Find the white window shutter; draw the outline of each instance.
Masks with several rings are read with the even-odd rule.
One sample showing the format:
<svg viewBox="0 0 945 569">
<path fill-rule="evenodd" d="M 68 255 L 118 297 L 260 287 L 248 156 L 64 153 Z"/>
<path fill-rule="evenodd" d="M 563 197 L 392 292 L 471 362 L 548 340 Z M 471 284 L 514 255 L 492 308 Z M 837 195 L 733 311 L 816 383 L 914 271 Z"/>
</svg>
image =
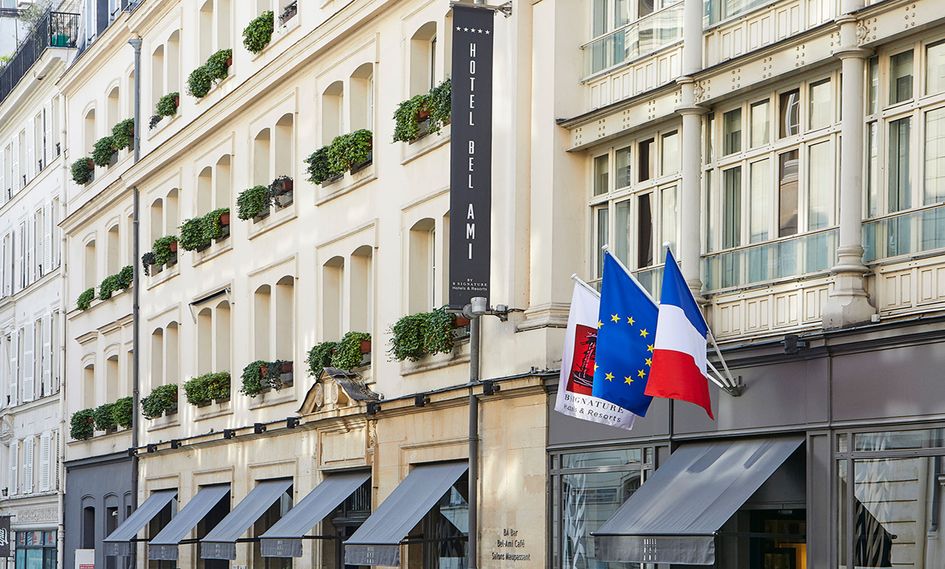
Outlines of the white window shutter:
<svg viewBox="0 0 945 569">
<path fill-rule="evenodd" d="M 28 402 L 33 401 L 35 393 L 34 371 L 35 365 L 34 358 L 36 346 L 34 344 L 34 334 L 33 325 L 24 328 L 23 338 L 20 341 L 24 343 L 22 369 L 22 402 Z"/>
<path fill-rule="evenodd" d="M 52 346 L 52 327 L 54 324 L 51 314 L 46 314 L 42 320 L 42 367 L 41 396 L 47 396 L 53 394 L 52 385 L 52 363 L 53 359 Z"/>
<path fill-rule="evenodd" d="M 19 335 L 18 330 L 11 331 L 10 360 L 11 364 L 10 368 L 11 372 L 9 382 L 9 391 L 8 396 L 10 405 L 13 406 L 18 403 L 18 391 L 19 363 L 18 359 L 19 351 Z"/>
<path fill-rule="evenodd" d="M 51 478 L 53 485 L 51 489 L 59 489 L 60 487 L 59 447 L 60 439 L 60 433 L 58 430 L 53 432 L 51 446 L 51 454 L 50 463 L 53 470 L 53 474 Z"/>
<path fill-rule="evenodd" d="M 19 161 L 19 153 L 15 144 L 12 146 L 12 150 L 11 154 L 12 158 L 10 172 L 14 179 L 8 182 L 8 187 L 12 189 L 12 193 L 15 194 L 20 189 L 22 180 L 20 176 Z"/>
<path fill-rule="evenodd" d="M 13 274 L 14 278 L 13 292 L 19 291 L 22 287 L 23 271 L 23 258 L 24 228 L 23 224 L 20 224 L 16 231 L 14 243 L 15 254 L 16 260 Z"/>
<path fill-rule="evenodd" d="M 39 473 L 39 477 L 38 488 L 40 492 L 50 491 L 52 449 L 51 446 L 51 435 L 48 431 L 41 435 L 40 442 Z"/>
<path fill-rule="evenodd" d="M 11 442 L 10 449 L 10 476 L 9 480 L 8 493 L 12 495 L 16 494 L 18 489 L 18 466 L 19 442 L 15 440 Z"/>
<path fill-rule="evenodd" d="M 45 247 L 44 247 L 42 264 L 44 274 L 49 272 L 53 269 L 52 256 L 52 241 L 55 233 L 53 225 L 53 218 L 52 211 L 54 208 L 54 204 L 50 204 L 44 211 L 44 231 L 45 235 L 44 240 Z"/>
<path fill-rule="evenodd" d="M 23 489 L 24 493 L 29 494 L 33 492 L 33 475 L 34 453 L 34 437 L 27 437 L 24 441 L 23 472 Z"/>
</svg>

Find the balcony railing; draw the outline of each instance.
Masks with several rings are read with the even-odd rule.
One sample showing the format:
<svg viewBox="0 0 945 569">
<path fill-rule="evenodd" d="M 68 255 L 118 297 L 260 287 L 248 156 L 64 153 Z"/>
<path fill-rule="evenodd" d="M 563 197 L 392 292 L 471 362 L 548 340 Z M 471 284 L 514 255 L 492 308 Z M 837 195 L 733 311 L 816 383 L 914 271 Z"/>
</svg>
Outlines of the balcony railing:
<svg viewBox="0 0 945 569">
<path fill-rule="evenodd" d="M 661 288 L 664 266 L 661 265 L 637 270 L 630 271 L 637 280 L 647 291 L 655 299 L 659 299 Z"/>
<path fill-rule="evenodd" d="M 738 287 L 801 276 L 800 275 L 825 272 L 836 262 L 837 229 L 830 229 L 822 231 L 770 242 L 712 254 L 703 257 L 703 276 L 705 288 L 709 291 Z"/>
<path fill-rule="evenodd" d="M 582 46 L 585 64 L 585 77 L 590 76 L 607 69 L 642 57 L 682 39 L 683 2 L 679 2 L 648 15 L 636 21 L 593 40 Z"/>
<path fill-rule="evenodd" d="M 50 11 L 44 14 L 27 37 L 20 45 L 15 53 L 5 67 L 0 72 L 0 104 L 6 98 L 48 47 L 64 47 L 71 48 L 76 46 L 78 35 L 79 15 L 74 13 L 54 12 Z"/>
<path fill-rule="evenodd" d="M 937 205 L 924 209 L 896 214 L 882 219 L 865 222 L 863 226 L 864 260 L 869 262 L 906 255 L 914 255 L 945 248 L 945 205 Z"/>
</svg>

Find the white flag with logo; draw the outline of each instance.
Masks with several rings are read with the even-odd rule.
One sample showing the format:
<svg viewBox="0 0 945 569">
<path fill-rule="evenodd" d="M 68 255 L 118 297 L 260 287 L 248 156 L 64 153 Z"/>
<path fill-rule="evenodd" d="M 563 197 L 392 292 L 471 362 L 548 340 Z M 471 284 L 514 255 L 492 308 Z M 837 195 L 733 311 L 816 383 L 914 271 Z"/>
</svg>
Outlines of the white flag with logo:
<svg viewBox="0 0 945 569">
<path fill-rule="evenodd" d="M 632 428 L 635 415 L 619 406 L 591 395 L 594 376 L 596 343 L 598 327 L 600 296 L 585 283 L 575 278 L 575 283 L 565 338 L 555 410 L 560 413 L 581 419 L 620 428 L 628 429 Z"/>
</svg>

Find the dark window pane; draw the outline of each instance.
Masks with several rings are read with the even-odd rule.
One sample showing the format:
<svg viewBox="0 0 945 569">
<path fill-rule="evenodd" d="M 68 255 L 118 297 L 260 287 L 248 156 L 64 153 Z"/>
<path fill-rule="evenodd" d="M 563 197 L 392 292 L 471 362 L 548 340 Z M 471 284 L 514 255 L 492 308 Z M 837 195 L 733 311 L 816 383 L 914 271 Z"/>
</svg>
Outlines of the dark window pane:
<svg viewBox="0 0 945 569">
<path fill-rule="evenodd" d="M 631 152 L 630 147 L 619 149 L 615 151 L 615 188 L 627 188 L 632 182 L 631 177 Z"/>
<path fill-rule="evenodd" d="M 799 92 L 797 89 L 780 94 L 779 117 L 779 137 L 782 138 L 799 134 L 800 99 Z"/>
<path fill-rule="evenodd" d="M 723 248 L 735 247 L 740 245 L 741 199 L 741 167 L 736 167 L 723 172 L 723 206 L 724 210 L 723 221 Z"/>
<path fill-rule="evenodd" d="M 911 118 L 903 118 L 890 123 L 889 135 L 888 166 L 889 175 L 888 184 L 888 211 L 893 212 L 911 208 L 910 148 Z"/>
<path fill-rule="evenodd" d="M 723 116 L 723 152 L 726 155 L 741 151 L 742 124 L 741 119 L 741 109 L 737 109 L 727 112 Z"/>
<path fill-rule="evenodd" d="M 913 52 L 911 50 L 890 57 L 890 104 L 894 104 L 908 100 L 912 98 L 913 88 Z"/>
<path fill-rule="evenodd" d="M 638 221 L 637 242 L 638 246 L 637 253 L 637 268 L 649 267 L 653 264 L 653 249 L 652 245 L 653 233 L 653 226 L 651 202 L 653 194 L 647 194 L 638 197 Z"/>
<path fill-rule="evenodd" d="M 653 149 L 654 139 L 649 139 L 639 143 L 638 162 L 639 180 L 640 182 L 648 180 L 651 178 L 652 174 Z"/>
</svg>

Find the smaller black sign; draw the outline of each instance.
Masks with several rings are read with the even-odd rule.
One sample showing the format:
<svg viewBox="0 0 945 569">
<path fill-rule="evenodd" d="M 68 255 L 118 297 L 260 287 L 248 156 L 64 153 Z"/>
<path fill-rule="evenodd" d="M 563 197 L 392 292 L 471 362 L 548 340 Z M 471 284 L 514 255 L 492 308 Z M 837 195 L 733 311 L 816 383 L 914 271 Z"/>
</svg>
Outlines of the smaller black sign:
<svg viewBox="0 0 945 569">
<path fill-rule="evenodd" d="M 452 38 L 451 162 L 449 273 L 450 286 L 449 305 L 453 308 L 463 308 L 474 297 L 489 298 L 490 286 L 491 222 L 493 39 L 494 11 L 488 8 L 459 5 L 453 5 Z"/>
<path fill-rule="evenodd" d="M 0 557 L 11 557 L 12 553 L 11 546 L 12 542 L 11 523 L 11 516 L 0 516 Z"/>
</svg>

